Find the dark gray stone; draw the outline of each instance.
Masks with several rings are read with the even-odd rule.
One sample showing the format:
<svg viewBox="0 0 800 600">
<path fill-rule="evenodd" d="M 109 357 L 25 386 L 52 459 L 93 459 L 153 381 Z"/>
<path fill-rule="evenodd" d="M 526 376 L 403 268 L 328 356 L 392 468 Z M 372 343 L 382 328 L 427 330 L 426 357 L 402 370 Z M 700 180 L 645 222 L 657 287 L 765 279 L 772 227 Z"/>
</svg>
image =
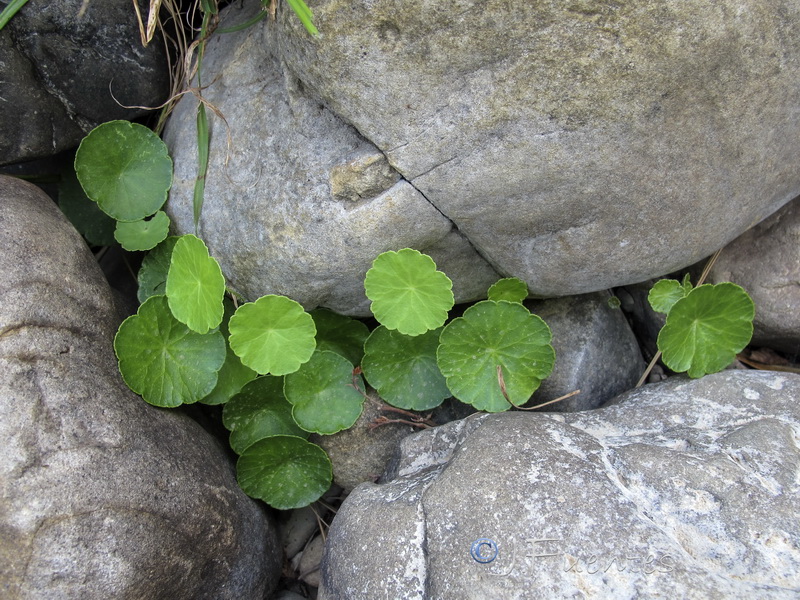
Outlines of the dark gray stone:
<svg viewBox="0 0 800 600">
<path fill-rule="evenodd" d="M 416 430 L 408 424 L 396 423 L 388 423 L 377 426 L 379 418 L 396 419 L 404 419 L 403 415 L 382 410 L 386 405 L 379 399 L 376 392 L 370 389 L 368 393 L 368 399 L 364 402 L 362 414 L 351 428 L 332 435 L 312 435 L 310 440 L 323 448 L 332 462 L 334 483 L 348 493 L 361 482 L 376 482 L 383 473 L 394 454 L 399 441 Z"/>
<path fill-rule="evenodd" d="M 323 562 L 319 600 L 374 599 L 553 598 L 635 599 L 640 598 L 796 598 L 800 583 L 800 489 L 797 432 L 800 425 L 800 379 L 799 375 L 749 371 L 726 371 L 694 381 L 680 376 L 624 394 L 610 406 L 578 413 L 506 413 L 475 416 L 406 438 L 402 443 L 400 465 L 394 480 L 382 485 L 364 484 L 355 489 L 339 510 L 329 532 Z M 493 540 L 496 552 L 483 539 Z"/>
<path fill-rule="evenodd" d="M 260 599 L 276 585 L 280 567 L 280 548 L 274 528 L 260 506 L 238 489 L 232 464 L 216 441 L 183 413 L 153 408 L 131 392 L 121 379 L 111 344 L 119 321 L 110 289 L 86 245 L 50 199 L 37 188 L 20 180 L 0 175 L 0 594 L 5 598 L 34 599 L 47 598 L 92 600 L 157 598 Z"/>
<path fill-rule="evenodd" d="M 528 307 L 548 324 L 553 334 L 552 344 L 556 352 L 556 360 L 552 374 L 544 380 L 530 402 L 531 406 L 552 400 L 580 389 L 580 394 L 543 408 L 549 412 L 570 412 L 597 408 L 616 396 L 634 387 L 646 367 L 637 342 L 621 309 L 610 306 L 611 297 L 607 292 L 547 300 L 527 302 Z"/>
<path fill-rule="evenodd" d="M 0 32 L 0 102 L 2 106 L 0 113 L 0 165 L 48 156 L 77 145 L 85 133 L 102 122 L 117 119 L 132 119 L 146 112 L 140 109 L 127 109 L 122 106 L 156 106 L 164 102 L 168 93 L 169 77 L 163 44 L 159 36 L 146 48 L 142 47 L 134 10 L 130 0 L 106 0 L 102 2 L 30 0 Z M 147 4 L 140 2 L 146 20 Z"/>
</svg>

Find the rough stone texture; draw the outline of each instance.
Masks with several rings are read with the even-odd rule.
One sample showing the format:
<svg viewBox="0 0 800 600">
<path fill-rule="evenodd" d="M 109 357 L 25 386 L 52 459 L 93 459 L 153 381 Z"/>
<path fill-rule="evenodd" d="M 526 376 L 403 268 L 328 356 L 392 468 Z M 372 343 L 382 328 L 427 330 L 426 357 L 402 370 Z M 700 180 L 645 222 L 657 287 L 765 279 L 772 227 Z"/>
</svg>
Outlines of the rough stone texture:
<svg viewBox="0 0 800 600">
<path fill-rule="evenodd" d="M 800 355 L 800 197 L 745 233 L 724 249 L 709 276 L 709 282 L 731 281 L 744 287 L 753 298 L 756 308 L 753 344 L 782 350 L 795 356 Z"/>
<path fill-rule="evenodd" d="M 224 127 L 217 123 L 203 232 L 238 288 L 250 297 L 269 290 L 355 314 L 364 308 L 359 279 L 377 250 L 409 246 L 453 254 L 439 264 L 456 279 L 463 298 L 483 287 L 486 264 L 475 256 L 466 240 L 501 274 L 522 277 L 536 296 L 555 296 L 597 291 L 666 274 L 706 257 L 800 193 L 800 172 L 795 168 L 800 140 L 800 6 L 795 0 L 776 0 L 767 5 L 753 0 L 691 1 L 645 0 L 624 3 L 459 1 L 446 4 L 430 0 L 347 2 L 320 0 L 312 5 L 320 36 L 309 36 L 290 9 L 282 6 L 277 21 L 221 40 L 207 53 L 205 83 L 221 78 L 205 92 L 230 120 L 232 139 L 228 177 L 221 164 L 226 153 Z M 178 174 L 172 209 L 182 230 L 189 230 L 190 179 L 195 172 L 193 100 L 186 99 L 168 134 Z M 476 272 L 473 288 L 456 266 L 471 262 Z"/>
<path fill-rule="evenodd" d="M 432 0 L 349 2 L 321 0 L 313 6 L 320 38 L 310 38 L 289 11 L 282 11 L 281 44 L 283 59 L 304 85 L 386 154 L 390 164 L 444 213 L 498 270 L 525 279 L 533 293 L 548 296 L 589 292 L 658 276 L 694 262 L 717 249 L 800 193 L 796 159 L 800 143 L 800 7 L 795 0 L 779 0 L 768 5 L 752 0 L 690 1 L 677 5 L 669 0 L 637 0 L 633 2 L 529 2 L 519 5 L 500 0 L 463 0 L 445 5 Z"/>
<path fill-rule="evenodd" d="M 369 400 L 365 401 L 361 416 L 351 428 L 332 435 L 312 435 L 310 440 L 323 448 L 332 462 L 334 483 L 348 493 L 360 483 L 377 481 L 386 468 L 396 450 L 397 444 L 406 436 L 414 432 L 413 426 L 397 423 L 388 423 L 375 428 L 378 418 L 403 419 L 402 415 L 382 410 L 383 403 L 374 390 L 369 390 Z"/>
<path fill-rule="evenodd" d="M 800 583 L 800 496 L 798 432 L 800 425 L 800 375 L 729 370 L 694 381 L 679 376 L 623 395 L 611 406 L 581 413 L 553 414 L 517 412 L 475 416 L 406 438 L 401 445 L 402 456 L 392 480 L 385 485 L 363 484 L 341 506 L 329 532 L 322 568 L 321 600 L 371 597 L 399 599 L 528 598 L 690 598 L 796 598 Z M 473 543 L 485 537 L 495 541 L 498 553 L 493 562 L 480 563 L 470 556 Z M 491 555 L 484 545 L 479 556 Z"/>
<path fill-rule="evenodd" d="M 552 374 L 544 380 L 528 405 L 534 405 L 558 398 L 579 389 L 580 394 L 543 408 L 549 412 L 571 412 L 596 408 L 634 386 L 646 367 L 637 342 L 622 311 L 609 305 L 610 296 L 607 292 L 526 303 L 529 309 L 546 321 L 553 334 L 552 344 L 556 352 L 556 360 Z"/>
<path fill-rule="evenodd" d="M 221 35 L 209 41 L 203 63 L 202 81 L 213 83 L 203 95 L 223 113 L 230 130 L 218 119 L 213 119 L 210 159 L 200 232 L 233 288 L 251 300 L 268 293 L 288 295 L 310 309 L 320 305 L 347 314 L 370 314 L 362 280 L 373 259 L 383 251 L 411 247 L 430 254 L 454 282 L 454 291 L 459 301 L 476 300 L 498 277 L 453 225 L 419 191 L 402 178 L 375 146 L 304 91 L 304 87 L 275 57 L 274 26 L 256 26 L 236 34 Z M 175 162 L 175 178 L 167 210 L 179 231 L 194 231 L 192 201 L 196 164 L 196 99 L 187 96 L 176 108 L 164 136 Z M 238 5 L 228 9 L 222 27 L 246 19 L 261 6 L 255 1 L 239 12 Z"/>
<path fill-rule="evenodd" d="M 93 600 L 158 598 L 261 599 L 278 581 L 281 551 L 274 528 L 259 506 L 238 489 L 231 463 L 219 446 L 200 426 L 181 413 L 153 408 L 129 391 L 120 378 L 111 344 L 118 322 L 111 292 L 86 245 L 48 197 L 32 185 L 0 175 L 0 595 L 4 598 Z"/>
<path fill-rule="evenodd" d="M 142 48 L 134 10 L 130 0 L 106 0 L 102 2 L 30 0 L 0 32 L 0 65 L 2 69 L 0 80 L 0 131 L 0 165 L 48 156 L 77 145 L 85 133 L 98 124 L 115 119 L 131 119 L 145 112 L 138 109 L 126 109 L 119 105 L 156 106 L 165 100 L 168 93 L 168 71 L 162 42 L 157 38 L 146 48 Z M 147 4 L 142 2 L 142 11 L 146 20 Z"/>
</svg>

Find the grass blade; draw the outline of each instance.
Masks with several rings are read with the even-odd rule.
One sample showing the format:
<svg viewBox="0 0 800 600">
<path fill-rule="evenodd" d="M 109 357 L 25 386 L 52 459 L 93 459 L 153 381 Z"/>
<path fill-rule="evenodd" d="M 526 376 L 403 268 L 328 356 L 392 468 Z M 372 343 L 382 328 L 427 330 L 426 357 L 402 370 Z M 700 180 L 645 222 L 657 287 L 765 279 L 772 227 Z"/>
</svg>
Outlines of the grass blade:
<svg viewBox="0 0 800 600">
<path fill-rule="evenodd" d="M 205 179 L 208 165 L 209 153 L 209 134 L 207 116 L 204 103 L 200 102 L 198 106 L 197 117 L 198 166 L 198 174 L 195 182 L 193 200 L 193 212 L 195 232 L 197 232 L 204 200 Z"/>
<path fill-rule="evenodd" d="M 3 10 L 0 14 L 0 31 L 10 20 L 29 0 L 12 0 Z"/>
<path fill-rule="evenodd" d="M 312 22 L 313 18 L 313 14 L 310 8 L 305 3 L 303 0 L 287 0 L 290 6 L 294 11 L 309 33 L 315 36 L 320 34 Z"/>
</svg>

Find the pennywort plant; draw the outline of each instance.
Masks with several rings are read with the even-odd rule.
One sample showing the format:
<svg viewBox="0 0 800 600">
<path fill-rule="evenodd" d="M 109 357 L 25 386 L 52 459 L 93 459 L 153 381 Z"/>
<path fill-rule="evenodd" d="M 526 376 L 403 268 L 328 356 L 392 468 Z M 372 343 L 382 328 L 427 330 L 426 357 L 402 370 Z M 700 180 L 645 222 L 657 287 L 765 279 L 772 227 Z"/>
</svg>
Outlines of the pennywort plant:
<svg viewBox="0 0 800 600">
<path fill-rule="evenodd" d="M 195 403 L 222 405 L 222 422 L 230 432 L 230 446 L 238 454 L 237 477 L 244 492 L 281 510 L 306 506 L 321 497 L 332 483 L 332 464 L 321 447 L 309 441 L 310 434 L 331 435 L 351 427 L 361 415 L 368 384 L 390 405 L 405 410 L 430 411 L 451 396 L 482 411 L 498 412 L 525 405 L 552 370 L 556 359 L 549 326 L 522 303 L 529 294 L 525 282 L 515 278 L 501 279 L 489 288 L 486 300 L 475 303 L 454 319 L 452 282 L 427 255 L 408 247 L 378 255 L 365 275 L 364 289 L 378 326 L 371 330 L 361 321 L 321 309 L 306 311 L 297 301 L 281 295 L 266 295 L 247 303 L 228 290 L 221 267 L 201 238 L 191 234 L 168 237 L 168 218 L 162 209 L 172 182 L 172 163 L 162 141 L 145 127 L 118 120 L 97 127 L 83 141 L 74 159 L 77 178 L 88 199 L 116 224 L 115 237 L 126 249 L 149 250 L 138 273 L 140 309 L 121 324 L 113 342 L 123 379 L 132 390 L 153 406 L 168 408 Z M 668 368 L 696 377 L 726 367 L 752 336 L 753 304 L 744 290 L 733 284 L 703 285 L 693 288 L 687 279 L 660 281 L 649 294 L 652 306 L 668 316 L 657 342 Z"/>
<path fill-rule="evenodd" d="M 483 410 L 501 411 L 526 402 L 553 367 L 555 357 L 547 325 L 522 305 L 521 281 L 511 280 L 515 298 L 478 302 L 460 317 L 447 321 L 454 304 L 451 281 L 429 257 L 413 249 L 385 252 L 376 258 L 364 281 L 379 326 L 370 332 L 364 323 L 323 309 L 306 312 L 299 303 L 284 296 L 270 295 L 236 306 L 225 295 L 224 276 L 202 240 L 189 234 L 165 239 L 144 260 L 139 275 L 141 305 L 137 313 L 123 322 L 113 342 L 122 375 L 129 387 L 154 406 L 171 407 L 192 403 L 223 404 L 223 424 L 231 431 L 230 444 L 240 456 L 236 469 L 243 491 L 280 509 L 303 506 L 319 498 L 331 484 L 331 466 L 323 450 L 307 440 L 309 434 L 330 435 L 351 427 L 361 415 L 368 382 L 388 403 L 403 409 L 430 410 L 452 395 Z"/>
<path fill-rule="evenodd" d="M 649 292 L 648 301 L 654 310 L 667 315 L 666 321 L 657 338 L 657 345 L 665 365 L 674 372 L 686 372 L 690 378 L 699 378 L 706 374 L 717 372 L 727 367 L 748 344 L 753 334 L 754 303 L 745 290 L 736 284 L 726 282 L 713 285 L 707 283 L 694 288 L 687 277 L 681 282 L 670 279 L 659 280 Z"/>
</svg>

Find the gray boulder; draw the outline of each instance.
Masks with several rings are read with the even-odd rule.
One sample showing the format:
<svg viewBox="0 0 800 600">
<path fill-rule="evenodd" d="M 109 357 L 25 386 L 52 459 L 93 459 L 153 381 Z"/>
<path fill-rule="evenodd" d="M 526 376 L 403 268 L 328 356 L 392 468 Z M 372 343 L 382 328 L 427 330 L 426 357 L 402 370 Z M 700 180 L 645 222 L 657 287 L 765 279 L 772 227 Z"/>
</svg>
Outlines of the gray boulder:
<svg viewBox="0 0 800 600">
<path fill-rule="evenodd" d="M 364 309 L 359 280 L 378 249 L 412 246 L 424 251 L 449 247 L 453 255 L 439 265 L 457 278 L 465 300 L 472 292 L 457 266 L 471 261 L 481 291 L 488 264 L 500 273 L 524 278 L 534 295 L 557 296 L 602 290 L 672 272 L 707 256 L 800 193 L 800 175 L 795 167 L 800 141 L 800 127 L 795 108 L 800 102 L 800 18 L 793 0 L 765 6 L 752 0 L 676 3 L 665 0 L 638 0 L 624 4 L 524 3 L 520 6 L 472 1 L 445 6 L 432 0 L 377 1 L 350 5 L 321 0 L 312 7 L 321 36 L 310 37 L 290 9 L 281 8 L 277 22 L 221 39 L 208 51 L 203 82 L 212 83 L 205 95 L 228 117 L 232 139 L 229 152 L 221 122 L 216 127 L 203 232 L 237 286 L 250 297 L 270 290 L 356 314 Z M 189 231 L 190 181 L 195 171 L 194 100 L 185 99 L 168 132 L 180 179 L 171 198 L 181 231 Z M 228 22 L 243 19 L 259 6 L 254 1 L 237 16 L 232 6 Z"/>
<path fill-rule="evenodd" d="M 612 405 L 592 411 L 565 414 L 523 413 L 481 414 L 408 437 L 401 443 L 401 457 L 385 485 L 361 484 L 345 501 L 331 527 L 322 564 L 320 599 L 377 598 L 405 599 L 654 598 L 796 598 L 800 585 L 800 483 L 797 477 L 800 459 L 795 435 L 800 424 L 800 375 L 728 370 L 696 381 L 677 377 L 624 394 Z"/>
<path fill-rule="evenodd" d="M 163 102 L 168 95 L 169 77 L 163 43 L 159 36 L 146 48 L 142 47 L 134 10 L 130 0 L 106 0 L 102 2 L 86 2 L 82 0 L 62 0 L 55 2 L 34 0 L 27 3 L 0 32 L 0 62 L 3 66 L 0 87 L 3 109 L 0 113 L 0 165 L 49 156 L 77 145 L 89 130 L 100 123 L 115 119 L 132 119 L 146 111 L 121 106 L 156 106 Z M 146 4 L 140 3 L 146 20 Z"/>
<path fill-rule="evenodd" d="M 373 260 L 381 252 L 410 246 L 429 254 L 454 282 L 454 291 L 459 301 L 476 300 L 499 277 L 444 215 L 390 165 L 383 153 L 353 128 L 305 92 L 303 83 L 285 69 L 277 55 L 274 26 L 256 26 L 235 34 L 215 37 L 209 42 L 203 62 L 202 80 L 214 83 L 202 94 L 225 115 L 225 123 L 213 118 L 210 159 L 200 231 L 212 254 L 218 259 L 230 286 L 251 300 L 268 293 L 286 294 L 310 309 L 321 305 L 345 314 L 369 314 L 369 303 L 363 291 L 363 279 Z M 167 210 L 179 232 L 193 232 L 193 188 L 196 175 L 196 99 L 188 96 L 177 105 L 164 135 L 175 163 L 175 178 Z M 222 27 L 245 19 L 261 8 L 257 1 L 242 9 L 228 8 Z"/>
<path fill-rule="evenodd" d="M 570 412 L 597 408 L 621 393 L 633 388 L 646 367 L 637 341 L 621 309 L 610 306 L 611 297 L 607 292 L 526 302 L 530 310 L 545 320 L 553 334 L 552 344 L 556 352 L 556 360 L 553 371 L 543 382 L 528 404 L 532 406 L 550 401 L 580 389 L 580 394 L 542 408 L 549 412 Z"/>
<path fill-rule="evenodd" d="M 784 351 L 795 356 L 800 356 L 800 197 L 786 205 L 773 215 L 742 235 L 724 249 L 709 276 L 709 282 L 731 281 L 744 287 L 753 298 L 756 308 L 753 343 Z"/>
<path fill-rule="evenodd" d="M 214 439 L 186 415 L 149 406 L 124 386 L 111 345 L 119 321 L 111 292 L 87 246 L 48 197 L 31 184 L 0 175 L 0 489 L 0 593 L 4 598 L 33 599 L 45 598 L 90 600 L 159 598 L 260 599 L 277 584 L 281 552 L 273 526 L 260 507 L 238 488 L 230 461 Z"/>
<path fill-rule="evenodd" d="M 800 100 L 800 17 L 794 0 L 780 0 L 768 7 L 752 0 L 694 1 L 677 6 L 669 0 L 637 0 L 621 6 L 611 3 L 486 3 L 472 0 L 445 6 L 434 0 L 379 0 L 347 7 L 330 0 L 313 5 L 320 38 L 309 37 L 290 11 L 283 11 L 279 33 L 283 59 L 305 86 L 387 155 L 389 163 L 442 212 L 498 270 L 525 279 L 533 293 L 548 296 L 590 292 L 665 274 L 705 257 L 800 193 L 800 177 L 795 166 L 800 141 L 800 123 L 794 110 Z"/>
</svg>

